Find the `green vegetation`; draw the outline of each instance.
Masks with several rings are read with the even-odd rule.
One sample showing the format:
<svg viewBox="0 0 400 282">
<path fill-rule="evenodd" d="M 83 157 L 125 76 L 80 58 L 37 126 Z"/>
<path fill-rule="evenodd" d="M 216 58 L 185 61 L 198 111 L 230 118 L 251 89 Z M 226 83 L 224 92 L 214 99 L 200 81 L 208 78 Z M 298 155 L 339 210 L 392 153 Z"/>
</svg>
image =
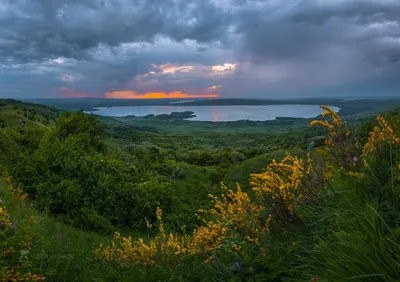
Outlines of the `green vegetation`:
<svg viewBox="0 0 400 282">
<path fill-rule="evenodd" d="M 58 110 L 41 105 L 27 103 L 23 103 L 19 101 L 10 99 L 6 100 L 0 100 L 0 128 L 4 128 L 9 127 L 19 128 L 31 125 L 42 126 L 49 126 L 53 124 L 58 114 Z"/>
<path fill-rule="evenodd" d="M 312 123 L 323 127 L 309 127 L 309 120 L 283 119 L 271 122 L 249 122 L 213 123 L 183 121 L 180 117 L 118 118 L 97 117 L 79 112 L 61 112 L 48 107 L 9 100 L 0 100 L 0 177 L 5 180 L 0 182 L 0 281 L 109 281 L 398 281 L 400 277 L 400 138 L 400 111 L 390 111 L 377 121 L 369 115 L 362 119 L 347 118 L 346 124 L 330 112 L 331 119 Z"/>
</svg>

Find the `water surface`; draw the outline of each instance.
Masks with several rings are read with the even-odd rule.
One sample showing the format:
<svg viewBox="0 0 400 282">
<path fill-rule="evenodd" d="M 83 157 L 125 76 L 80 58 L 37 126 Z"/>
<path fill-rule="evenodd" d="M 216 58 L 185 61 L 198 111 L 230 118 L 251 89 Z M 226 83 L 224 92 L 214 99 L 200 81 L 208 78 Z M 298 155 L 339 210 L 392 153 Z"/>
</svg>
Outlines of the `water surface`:
<svg viewBox="0 0 400 282">
<path fill-rule="evenodd" d="M 132 115 L 137 116 L 145 116 L 151 114 L 157 115 L 164 114 L 169 114 L 172 112 L 177 112 L 192 111 L 197 116 L 189 119 L 190 120 L 201 121 L 210 121 L 217 122 L 228 121 L 247 120 L 258 121 L 273 120 L 279 117 L 304 118 L 313 118 L 324 112 L 318 105 L 260 105 L 248 106 L 244 105 L 226 106 L 184 106 L 178 105 L 174 106 L 168 105 L 164 105 L 160 106 L 133 106 L 111 107 L 103 107 L 95 108 L 97 111 L 92 112 L 98 115 L 121 117 Z M 331 107 L 334 111 L 339 111 L 339 108 L 335 107 Z"/>
</svg>

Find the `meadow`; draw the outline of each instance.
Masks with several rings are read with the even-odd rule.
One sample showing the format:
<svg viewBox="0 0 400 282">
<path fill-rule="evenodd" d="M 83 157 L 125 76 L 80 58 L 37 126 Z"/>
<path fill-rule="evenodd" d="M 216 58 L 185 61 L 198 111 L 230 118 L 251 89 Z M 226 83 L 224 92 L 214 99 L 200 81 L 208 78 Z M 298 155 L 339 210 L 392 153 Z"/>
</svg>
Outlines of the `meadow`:
<svg viewBox="0 0 400 282">
<path fill-rule="evenodd" d="M 324 106 L 325 113 L 314 120 L 286 119 L 264 122 L 245 121 L 220 123 L 186 121 L 179 119 L 111 118 L 57 110 L 50 107 L 11 100 L 1 100 L 0 105 L 0 260 L 0 281 L 347 281 L 398 281 L 400 277 L 400 111 L 393 109 L 377 116 L 370 112 L 360 115 L 350 111 L 337 114 Z"/>
</svg>

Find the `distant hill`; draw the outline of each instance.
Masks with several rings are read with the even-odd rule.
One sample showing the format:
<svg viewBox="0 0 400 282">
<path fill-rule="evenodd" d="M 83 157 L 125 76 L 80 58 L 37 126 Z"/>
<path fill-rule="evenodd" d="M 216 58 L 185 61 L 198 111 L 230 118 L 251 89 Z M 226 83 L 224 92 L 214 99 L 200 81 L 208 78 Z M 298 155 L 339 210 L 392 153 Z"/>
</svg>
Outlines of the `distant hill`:
<svg viewBox="0 0 400 282">
<path fill-rule="evenodd" d="M 21 128 L 28 125 L 33 124 L 43 126 L 48 126 L 54 123 L 56 118 L 59 114 L 59 111 L 53 108 L 43 105 L 36 104 L 30 103 L 24 103 L 20 101 L 11 99 L 0 99 L 0 128 L 5 128 L 6 126 L 10 126 L 14 128 Z"/>
</svg>

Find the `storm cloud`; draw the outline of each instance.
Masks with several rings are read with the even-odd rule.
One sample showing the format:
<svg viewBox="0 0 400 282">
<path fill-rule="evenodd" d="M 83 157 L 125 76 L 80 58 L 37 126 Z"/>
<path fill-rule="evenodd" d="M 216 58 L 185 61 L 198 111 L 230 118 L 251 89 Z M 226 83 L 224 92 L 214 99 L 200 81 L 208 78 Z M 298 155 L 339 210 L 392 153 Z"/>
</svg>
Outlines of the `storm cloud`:
<svg viewBox="0 0 400 282">
<path fill-rule="evenodd" d="M 278 94 L 284 96 L 310 96 L 330 94 L 345 95 L 396 95 L 400 84 L 400 2 L 395 0 L 191 0 L 5 0 L 0 2 L 0 97 L 29 98 L 38 97 L 104 97 L 113 93 L 132 93 L 138 95 L 152 93 L 183 93 L 201 95 L 219 94 L 223 97 L 246 97 L 273 98 Z"/>
</svg>

